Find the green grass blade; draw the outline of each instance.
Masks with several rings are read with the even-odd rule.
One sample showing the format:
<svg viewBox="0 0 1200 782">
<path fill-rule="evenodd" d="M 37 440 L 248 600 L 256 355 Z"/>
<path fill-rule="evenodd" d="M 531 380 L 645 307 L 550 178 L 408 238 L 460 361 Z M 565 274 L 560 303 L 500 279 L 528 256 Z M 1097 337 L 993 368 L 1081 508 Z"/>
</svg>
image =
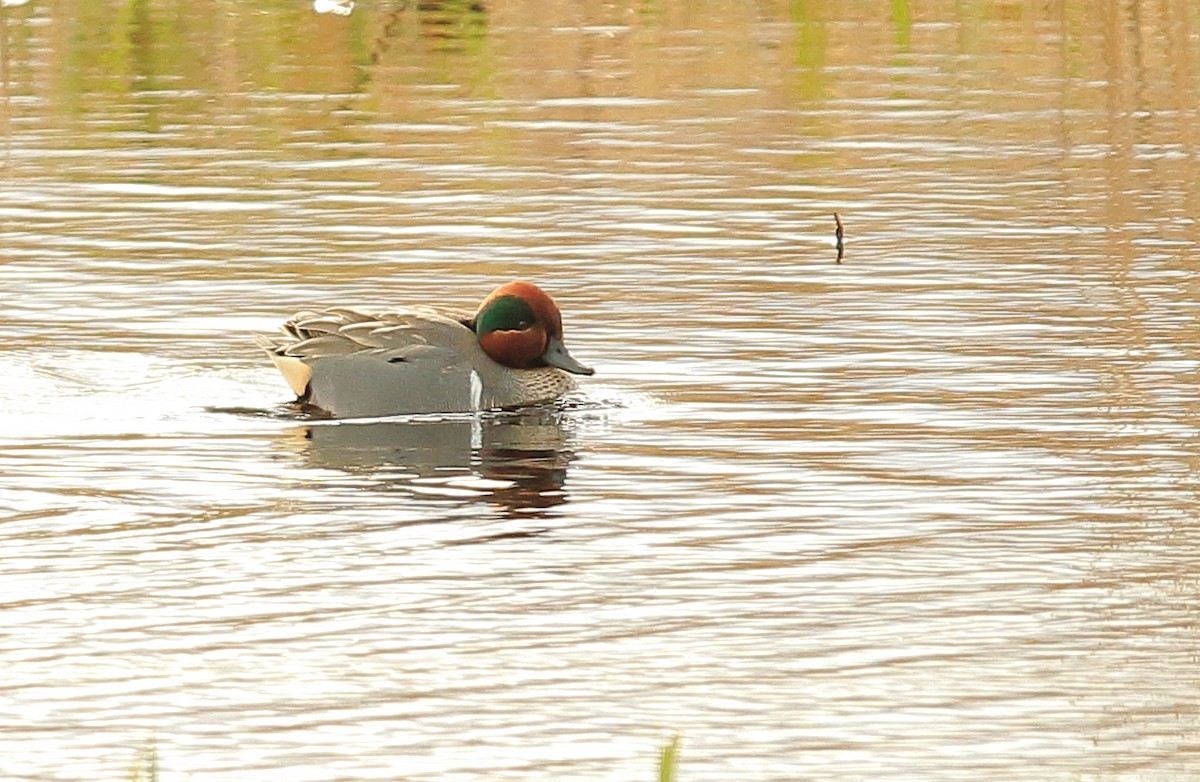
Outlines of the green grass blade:
<svg viewBox="0 0 1200 782">
<path fill-rule="evenodd" d="M 677 732 L 670 740 L 663 745 L 660 752 L 659 773 L 658 778 L 660 782 L 676 782 L 681 737 Z"/>
</svg>

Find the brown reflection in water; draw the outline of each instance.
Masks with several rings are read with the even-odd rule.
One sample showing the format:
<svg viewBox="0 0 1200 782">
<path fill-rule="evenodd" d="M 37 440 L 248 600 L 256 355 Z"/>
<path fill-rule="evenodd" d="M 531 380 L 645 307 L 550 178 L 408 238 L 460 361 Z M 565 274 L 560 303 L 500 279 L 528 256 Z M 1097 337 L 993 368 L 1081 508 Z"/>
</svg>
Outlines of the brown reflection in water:
<svg viewBox="0 0 1200 782">
<path fill-rule="evenodd" d="M 1183 0 L 1096 5 L 1080 0 L 1039 7 L 954 3 L 892 4 L 893 40 L 861 41 L 878 14 L 877 3 L 712 3 L 701 12 L 681 0 L 641 7 L 520 0 L 395 3 L 357 9 L 351 17 L 312 14 L 300 4 L 267 14 L 243 4 L 194 3 L 180 9 L 146 1 L 113 15 L 101 3 L 73 0 L 48 14 L 34 4 L 5 12 L 3 54 L 13 94 L 42 96 L 62 123 L 84 127 L 89 116 L 132 102 L 143 111 L 141 129 L 154 133 L 169 125 L 216 148 L 280 148 L 297 132 L 327 131 L 338 140 L 384 144 L 417 160 L 496 160 L 510 165 L 593 159 L 616 172 L 669 161 L 688 141 L 720 144 L 739 159 L 751 141 L 792 133 L 827 139 L 905 138 L 915 129 L 904 116 L 866 107 L 850 115 L 829 111 L 831 103 L 923 98 L 931 108 L 967 109 L 962 122 L 938 122 L 944 140 L 968 140 L 997 131 L 1016 139 L 1037 140 L 1056 127 L 1063 147 L 1086 144 L 1112 126 L 1117 146 L 1162 141 L 1130 135 L 1134 127 L 1174 127 L 1173 141 L 1195 151 L 1196 57 L 1191 31 L 1200 27 L 1195 4 Z M 845 184 L 838 173 L 871 168 L 877 149 L 842 143 L 834 156 L 800 149 L 778 160 L 815 187 Z M 585 120 L 591 123 L 645 121 L 661 134 L 615 148 L 578 130 L 549 128 L 517 138 L 485 120 Z M 657 100 L 649 105 L 490 106 L 484 115 L 459 116 L 441 100 L 414 100 L 413 86 L 444 86 L 446 96 L 526 102 L 590 96 Z M 454 138 L 454 155 L 411 132 L 360 126 L 378 123 L 453 122 L 469 131 Z M 1026 113 L 1046 107 L 1058 112 L 1057 120 L 1034 114 L 1025 122 L 981 123 L 969 111 Z M 948 93 L 933 96 L 924 89 L 929 70 L 953 65 L 956 75 Z M 281 111 L 253 110 L 264 93 L 304 95 L 304 104 Z M 1046 96 L 1019 87 L 1023 80 L 1059 80 L 1059 106 L 1038 105 Z M 77 143 L 98 148 L 127 144 L 94 126 Z M 411 190 L 414 183 L 389 171 L 379 183 L 399 194 Z M 45 33 L 29 26 L 41 16 Z"/>
<path fill-rule="evenodd" d="M 241 4 L 199 2 L 180 7 L 159 2 L 134 3 L 114 15 L 107 4 L 88 0 L 66 0 L 49 12 L 35 4 L 7 10 L 3 16 L 20 90 L 53 79 L 60 97 L 144 91 L 146 78 L 165 77 L 190 89 L 235 84 L 242 91 L 303 88 L 313 94 L 355 83 L 354 70 L 379 65 L 409 71 L 405 83 L 463 85 L 464 63 L 498 54 L 507 67 L 474 69 L 505 97 L 616 94 L 671 98 L 693 89 L 750 88 L 767 91 L 772 103 L 816 79 L 822 86 L 809 97 L 845 95 L 869 83 L 833 77 L 832 69 L 895 66 L 897 56 L 934 52 L 974 55 L 1018 54 L 992 71 L 992 79 L 1035 74 L 1057 59 L 1068 76 L 1090 76 L 1111 68 L 1115 84 L 1161 84 L 1151 73 L 1168 69 L 1180 104 L 1194 91 L 1195 56 L 1190 37 L 1199 21 L 1195 4 L 1182 0 L 1097 5 L 1086 0 L 1069 0 L 1036 8 L 1003 3 L 990 15 L 986 3 L 893 3 L 890 39 L 863 41 L 864 32 L 880 33 L 878 4 L 872 1 L 828 3 L 707 3 L 702 11 L 684 0 L 633 7 L 548 0 L 429 0 L 360 6 L 351 17 L 313 14 L 300 3 L 267 12 Z M 46 23 L 50 35 L 37 39 L 26 24 L 37 17 Z M 964 76 L 984 64 L 959 61 Z M 45 62 L 50 74 L 37 74 L 27 65 Z M 579 86 L 591 78 L 593 91 Z M 443 79 L 429 79 L 441 67 Z"/>
<path fill-rule="evenodd" d="M 537 517 L 569 500 L 565 487 L 569 465 L 574 456 L 558 411 L 530 409 L 509 413 L 487 414 L 477 419 L 384 421 L 358 423 L 346 422 L 312 425 L 288 432 L 284 441 L 289 449 L 298 451 L 308 466 L 367 476 L 380 488 L 400 489 L 424 497 L 466 498 L 498 507 L 506 516 Z"/>
<path fill-rule="evenodd" d="M 567 502 L 568 498 L 565 487 L 568 466 L 574 455 L 570 449 L 560 421 L 553 415 L 537 411 L 484 423 L 482 429 L 482 443 L 478 450 L 477 470 L 482 477 L 507 482 L 509 486 L 495 491 L 493 498 L 512 513 L 528 513 L 546 510 Z"/>
<path fill-rule="evenodd" d="M 487 10 L 484 3 L 474 0 L 421 0 L 417 5 L 420 21 L 422 36 L 437 41 L 436 50 L 444 52 L 462 52 L 467 51 L 472 41 L 478 41 L 487 33 Z"/>
</svg>

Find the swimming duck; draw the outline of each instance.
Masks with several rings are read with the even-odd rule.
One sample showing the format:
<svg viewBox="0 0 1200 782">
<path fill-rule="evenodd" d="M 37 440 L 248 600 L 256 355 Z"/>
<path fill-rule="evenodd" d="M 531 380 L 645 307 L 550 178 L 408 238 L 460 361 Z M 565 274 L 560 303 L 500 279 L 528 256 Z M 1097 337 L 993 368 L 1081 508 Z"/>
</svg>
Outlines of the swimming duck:
<svg viewBox="0 0 1200 782">
<path fill-rule="evenodd" d="M 287 337 L 257 337 L 300 401 L 340 418 L 372 417 L 413 413 L 460 412 L 527 405 L 556 399 L 577 386 L 570 374 L 592 375 L 594 370 L 573 359 L 563 343 L 561 312 L 548 294 L 529 282 L 512 282 L 494 289 L 472 314 L 422 306 L 370 313 L 344 307 L 297 313 L 282 326 Z"/>
</svg>

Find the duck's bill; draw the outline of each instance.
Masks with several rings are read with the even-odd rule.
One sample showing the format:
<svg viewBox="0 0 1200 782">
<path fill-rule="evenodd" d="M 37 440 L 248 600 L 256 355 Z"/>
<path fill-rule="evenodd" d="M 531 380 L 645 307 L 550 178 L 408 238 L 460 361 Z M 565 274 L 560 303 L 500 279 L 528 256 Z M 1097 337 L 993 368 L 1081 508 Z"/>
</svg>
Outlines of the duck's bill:
<svg viewBox="0 0 1200 782">
<path fill-rule="evenodd" d="M 593 375 L 595 370 L 582 364 L 571 356 L 560 338 L 555 337 L 551 339 L 547 348 L 541 358 L 547 365 L 558 368 L 571 373 L 583 375 Z"/>
</svg>

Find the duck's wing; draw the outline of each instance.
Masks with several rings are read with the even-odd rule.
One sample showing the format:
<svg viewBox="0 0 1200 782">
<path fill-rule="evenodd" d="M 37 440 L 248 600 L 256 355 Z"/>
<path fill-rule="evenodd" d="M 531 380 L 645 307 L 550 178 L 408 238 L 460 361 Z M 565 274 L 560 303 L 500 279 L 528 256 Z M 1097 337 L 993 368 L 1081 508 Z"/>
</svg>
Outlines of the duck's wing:
<svg viewBox="0 0 1200 782">
<path fill-rule="evenodd" d="M 284 324 L 282 337 L 257 339 L 301 400 L 341 417 L 375 416 L 421 412 L 448 412 L 474 409 L 479 391 L 472 386 L 471 373 L 481 351 L 464 314 L 429 308 L 368 312 L 345 308 L 300 312 Z"/>
</svg>

